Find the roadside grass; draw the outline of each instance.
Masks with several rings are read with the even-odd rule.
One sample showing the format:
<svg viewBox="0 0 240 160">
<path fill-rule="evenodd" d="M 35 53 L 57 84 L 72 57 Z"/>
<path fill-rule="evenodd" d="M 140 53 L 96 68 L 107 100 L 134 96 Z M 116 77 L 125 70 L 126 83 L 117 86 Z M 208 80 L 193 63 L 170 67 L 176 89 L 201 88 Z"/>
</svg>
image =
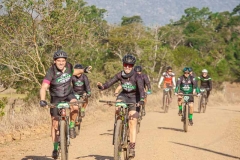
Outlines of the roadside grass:
<svg viewBox="0 0 240 160">
<path fill-rule="evenodd" d="M 0 98 L 6 97 L 7 98 L 17 98 L 15 99 L 20 98 L 26 98 L 26 94 L 14 94 L 16 93 L 13 94 L 9 93 L 11 94 L 4 93 L 6 94 L 0 94 Z"/>
</svg>

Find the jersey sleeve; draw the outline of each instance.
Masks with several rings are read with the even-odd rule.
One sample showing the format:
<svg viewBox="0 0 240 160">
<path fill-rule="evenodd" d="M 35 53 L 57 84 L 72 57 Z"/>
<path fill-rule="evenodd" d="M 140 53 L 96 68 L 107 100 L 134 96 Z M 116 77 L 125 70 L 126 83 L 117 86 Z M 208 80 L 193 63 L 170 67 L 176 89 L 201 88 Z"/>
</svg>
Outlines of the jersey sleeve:
<svg viewBox="0 0 240 160">
<path fill-rule="evenodd" d="M 148 90 L 151 90 L 151 87 L 149 79 L 147 75 L 145 75 L 144 78 L 144 80 L 147 86 Z"/>
<path fill-rule="evenodd" d="M 181 81 L 181 77 L 180 76 L 177 80 L 176 84 L 175 93 L 179 93 L 178 92 L 180 88 Z"/>
<path fill-rule="evenodd" d="M 87 93 L 91 92 L 89 81 L 87 76 L 84 74 L 84 80 Z"/>
<path fill-rule="evenodd" d="M 48 69 L 50 70 L 47 71 L 47 73 L 44 78 L 42 83 L 46 83 L 50 85 L 51 82 L 53 78 L 54 73 L 52 72 L 54 72 L 52 67 Z"/>
<path fill-rule="evenodd" d="M 117 73 L 114 77 L 105 83 L 103 85 L 104 89 L 106 89 L 113 85 L 115 83 L 120 79 L 118 79 L 118 75 Z"/>
<path fill-rule="evenodd" d="M 144 100 L 145 96 L 144 88 L 144 84 L 143 79 L 139 76 L 137 76 L 136 82 L 139 90 L 140 96 L 140 100 Z"/>
</svg>

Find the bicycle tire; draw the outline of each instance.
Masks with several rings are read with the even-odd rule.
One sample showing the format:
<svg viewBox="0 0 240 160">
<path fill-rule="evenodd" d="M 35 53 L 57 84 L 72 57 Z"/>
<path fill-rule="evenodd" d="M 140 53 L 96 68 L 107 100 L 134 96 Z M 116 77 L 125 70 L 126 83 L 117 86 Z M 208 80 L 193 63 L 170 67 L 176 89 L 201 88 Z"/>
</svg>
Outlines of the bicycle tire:
<svg viewBox="0 0 240 160">
<path fill-rule="evenodd" d="M 124 160 L 129 160 L 130 159 L 129 156 L 129 135 L 128 137 L 129 133 L 129 129 L 128 127 L 126 133 L 127 131 L 127 137 L 124 143 L 125 147 L 126 146 L 123 150 Z"/>
<path fill-rule="evenodd" d="M 66 124 L 67 125 L 65 120 L 61 120 L 60 123 L 60 139 L 61 155 L 61 160 L 68 160 L 68 154 L 67 139 L 67 128 Z"/>
<path fill-rule="evenodd" d="M 203 102 L 202 102 L 204 106 L 203 109 L 203 113 L 207 112 L 206 111 L 206 96 L 205 94 L 204 98 Z"/>
<path fill-rule="evenodd" d="M 169 106 L 170 102 L 170 98 L 169 93 L 167 93 L 166 98 L 166 102 L 165 113 L 168 113 Z"/>
<path fill-rule="evenodd" d="M 115 127 L 114 142 L 114 160 L 121 160 L 122 146 L 121 141 L 122 143 L 122 120 L 117 120 L 116 126 Z"/>
<path fill-rule="evenodd" d="M 202 107 L 202 102 L 203 96 L 201 95 L 199 100 L 198 103 L 198 113 L 201 113 Z"/>
<path fill-rule="evenodd" d="M 189 107 L 186 103 L 184 109 L 184 115 L 183 128 L 186 133 L 188 130 L 189 121 L 188 121 Z"/>
<path fill-rule="evenodd" d="M 81 115 L 81 110 L 79 110 L 79 112 L 75 122 L 75 127 L 76 135 L 79 135 L 80 134 L 81 124 L 82 120 Z"/>
<path fill-rule="evenodd" d="M 167 95 L 165 94 L 163 98 L 163 108 L 165 114 L 166 112 L 167 103 L 166 105 L 167 102 Z"/>
</svg>

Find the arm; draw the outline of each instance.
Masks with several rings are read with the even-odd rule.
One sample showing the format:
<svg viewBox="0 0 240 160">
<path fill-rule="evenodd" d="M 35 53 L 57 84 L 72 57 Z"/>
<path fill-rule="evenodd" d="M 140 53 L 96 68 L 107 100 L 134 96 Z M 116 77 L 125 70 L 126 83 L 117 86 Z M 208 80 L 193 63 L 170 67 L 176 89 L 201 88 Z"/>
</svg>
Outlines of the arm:
<svg viewBox="0 0 240 160">
<path fill-rule="evenodd" d="M 174 87 L 176 87 L 175 76 L 172 78 L 172 80 Z"/>
<path fill-rule="evenodd" d="M 209 76 L 209 86 L 211 92 L 212 89 L 212 80 Z"/>
<path fill-rule="evenodd" d="M 142 79 L 139 75 L 137 78 L 137 83 L 136 81 L 139 90 L 140 96 L 140 101 L 144 101 L 145 95 L 144 88 L 144 84 Z"/>
<path fill-rule="evenodd" d="M 196 78 L 193 77 L 193 81 L 192 79 L 193 83 L 193 90 L 194 88 L 193 92 L 196 92 L 198 95 L 200 92 L 200 90 L 199 90 Z"/>
<path fill-rule="evenodd" d="M 120 93 L 119 92 L 122 88 L 121 84 L 118 84 L 120 85 L 116 88 L 114 93 L 116 94 Z"/>
<path fill-rule="evenodd" d="M 103 84 L 99 82 L 97 82 L 97 85 L 99 89 L 104 90 L 108 88 L 118 81 L 118 78 L 117 73 L 114 77 L 107 82 Z"/>
<path fill-rule="evenodd" d="M 162 75 L 158 84 L 158 86 L 159 88 L 164 78 Z"/>
<path fill-rule="evenodd" d="M 84 73 L 90 73 L 90 70 L 93 68 L 90 66 L 88 66 L 83 69 L 73 69 L 73 75 L 76 75 Z"/>
<path fill-rule="evenodd" d="M 144 78 L 145 84 L 147 85 L 148 91 L 152 92 L 151 91 L 151 87 L 149 79 L 147 75 L 145 75 Z"/>
<path fill-rule="evenodd" d="M 40 100 L 44 100 L 45 102 L 46 98 L 46 93 L 47 89 L 51 86 L 47 83 L 43 82 L 41 86 L 40 93 Z"/>
<path fill-rule="evenodd" d="M 91 91 L 88 78 L 85 74 L 84 77 L 84 78 L 86 90 L 88 94 L 91 94 Z"/>
<path fill-rule="evenodd" d="M 181 78 L 179 77 L 177 80 L 176 87 L 174 92 L 177 93 L 179 92 L 181 82 Z"/>
</svg>

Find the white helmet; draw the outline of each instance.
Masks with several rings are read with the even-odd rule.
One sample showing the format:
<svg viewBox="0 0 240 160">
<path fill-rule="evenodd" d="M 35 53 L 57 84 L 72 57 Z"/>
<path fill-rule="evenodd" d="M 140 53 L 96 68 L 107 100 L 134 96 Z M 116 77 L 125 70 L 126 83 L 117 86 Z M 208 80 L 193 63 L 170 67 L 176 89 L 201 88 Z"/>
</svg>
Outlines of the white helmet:
<svg viewBox="0 0 240 160">
<path fill-rule="evenodd" d="M 202 72 L 203 73 L 208 73 L 207 69 L 203 69 Z"/>
</svg>

